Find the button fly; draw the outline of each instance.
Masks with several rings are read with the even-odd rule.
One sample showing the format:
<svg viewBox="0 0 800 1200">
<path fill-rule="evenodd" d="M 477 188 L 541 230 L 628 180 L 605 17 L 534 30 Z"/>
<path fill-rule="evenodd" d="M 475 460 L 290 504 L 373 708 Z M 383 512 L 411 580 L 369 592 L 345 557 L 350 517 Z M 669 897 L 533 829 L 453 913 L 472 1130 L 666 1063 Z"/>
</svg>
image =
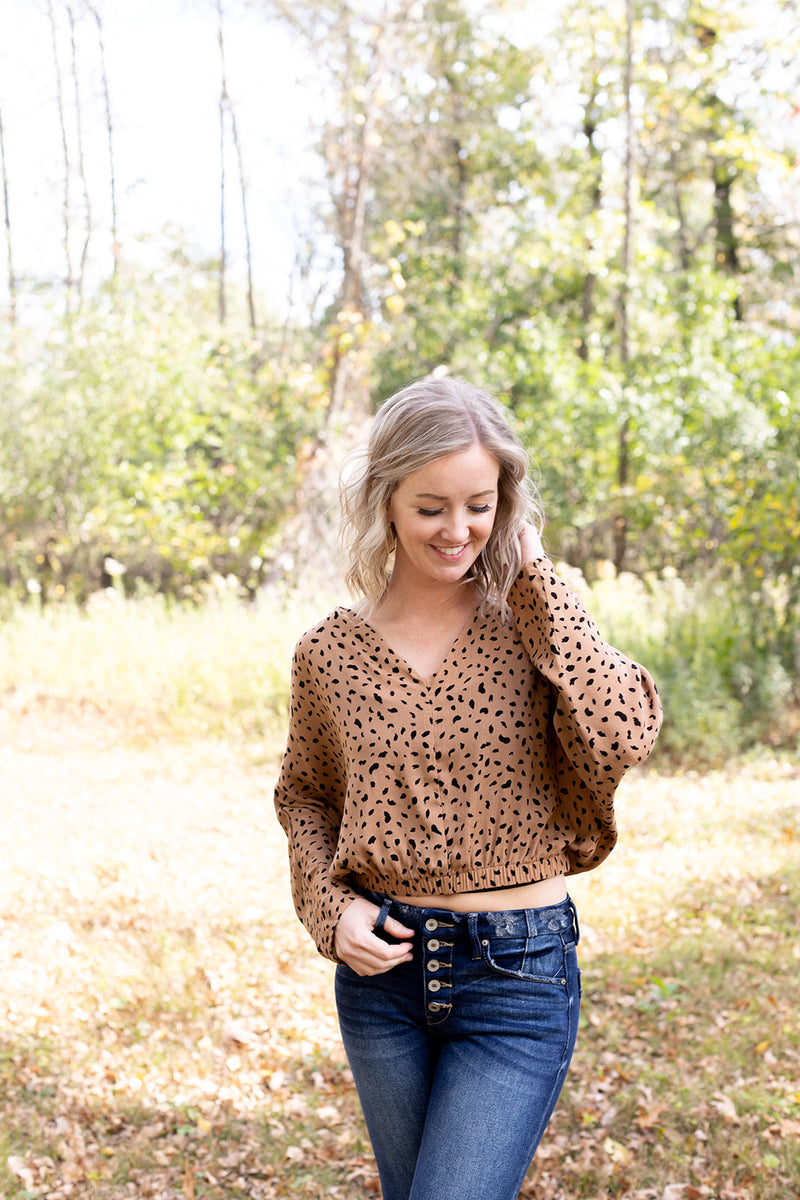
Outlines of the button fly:
<svg viewBox="0 0 800 1200">
<path fill-rule="evenodd" d="M 432 980 L 428 983 L 427 987 L 430 992 L 436 992 L 440 990 L 442 986 L 441 982 L 437 980 Z"/>
<path fill-rule="evenodd" d="M 430 932 L 433 932 L 438 929 L 438 924 L 437 920 L 433 918 L 430 918 L 425 921 L 425 929 Z"/>
<path fill-rule="evenodd" d="M 431 952 L 436 952 L 440 947 L 441 943 L 435 939 L 430 939 L 427 944 L 427 949 Z"/>
<path fill-rule="evenodd" d="M 435 972 L 439 970 L 442 965 L 438 960 L 432 958 L 427 964 L 427 970 L 431 972 Z"/>
</svg>

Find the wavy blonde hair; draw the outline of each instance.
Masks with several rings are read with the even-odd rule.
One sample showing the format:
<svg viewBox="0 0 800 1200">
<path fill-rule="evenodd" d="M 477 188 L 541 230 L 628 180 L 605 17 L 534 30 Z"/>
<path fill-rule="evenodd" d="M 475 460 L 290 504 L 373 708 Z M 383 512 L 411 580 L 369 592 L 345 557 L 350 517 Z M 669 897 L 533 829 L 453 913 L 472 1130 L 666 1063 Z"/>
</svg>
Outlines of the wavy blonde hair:
<svg viewBox="0 0 800 1200">
<path fill-rule="evenodd" d="M 445 455 L 461 452 L 478 443 L 499 463 L 498 504 L 493 530 L 469 577 L 478 586 L 484 605 L 503 612 L 510 587 L 522 564 L 518 537 L 523 523 L 530 520 L 540 528 L 544 520 L 536 491 L 530 479 L 529 458 L 500 404 L 486 392 L 459 378 L 423 378 L 407 386 L 386 400 L 375 415 L 368 446 L 347 456 L 340 475 L 341 536 L 347 564 L 345 579 L 352 592 L 363 597 L 363 610 L 372 612 L 387 588 L 394 537 L 386 512 L 395 489 L 412 472 Z"/>
</svg>

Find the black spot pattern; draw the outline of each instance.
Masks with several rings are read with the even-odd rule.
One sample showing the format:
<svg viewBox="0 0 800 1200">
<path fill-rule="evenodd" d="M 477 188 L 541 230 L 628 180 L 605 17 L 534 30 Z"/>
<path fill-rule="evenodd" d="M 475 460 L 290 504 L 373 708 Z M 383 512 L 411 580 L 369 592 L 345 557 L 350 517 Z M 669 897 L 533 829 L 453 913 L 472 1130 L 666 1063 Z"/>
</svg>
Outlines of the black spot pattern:
<svg viewBox="0 0 800 1200">
<path fill-rule="evenodd" d="M 299 640 L 293 660 L 290 729 L 274 803 L 288 837 L 295 908 L 324 956 L 333 958 L 333 936 L 340 914 L 362 886 L 401 895 L 472 891 L 590 870 L 607 857 L 617 840 L 612 797 L 625 771 L 651 753 L 660 726 L 661 707 L 649 673 L 604 642 L 591 619 L 545 558 L 522 568 L 509 597 L 513 621 L 476 614 L 433 675 L 421 678 L 356 612 L 339 607 Z"/>
</svg>

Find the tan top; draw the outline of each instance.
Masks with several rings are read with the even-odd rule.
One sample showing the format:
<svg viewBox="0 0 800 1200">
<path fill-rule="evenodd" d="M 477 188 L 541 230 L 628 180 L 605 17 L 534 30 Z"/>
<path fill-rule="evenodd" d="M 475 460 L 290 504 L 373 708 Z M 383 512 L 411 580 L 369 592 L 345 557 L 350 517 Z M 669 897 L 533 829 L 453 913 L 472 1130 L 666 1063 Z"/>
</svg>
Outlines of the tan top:
<svg viewBox="0 0 800 1200">
<path fill-rule="evenodd" d="M 421 678 L 355 611 L 339 607 L 298 641 L 293 660 L 289 736 L 275 795 L 276 812 L 288 838 L 295 909 L 324 956 L 334 958 L 334 929 L 343 910 L 363 886 L 401 896 L 454 893 L 521 884 L 591 869 L 607 858 L 617 839 L 612 798 L 624 772 L 651 754 L 662 718 L 655 685 L 647 672 L 604 642 L 582 605 L 543 558 L 523 567 L 509 594 L 512 621 L 476 612 L 433 675 Z"/>
</svg>

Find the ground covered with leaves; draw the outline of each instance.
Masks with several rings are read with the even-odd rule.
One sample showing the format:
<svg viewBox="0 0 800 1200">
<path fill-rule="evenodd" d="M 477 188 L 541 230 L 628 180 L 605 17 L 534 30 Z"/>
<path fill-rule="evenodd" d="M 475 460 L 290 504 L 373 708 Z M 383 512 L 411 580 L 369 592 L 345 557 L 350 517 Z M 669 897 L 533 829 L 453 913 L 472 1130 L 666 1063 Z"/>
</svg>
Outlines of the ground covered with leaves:
<svg viewBox="0 0 800 1200">
<path fill-rule="evenodd" d="M 226 1197 L 376 1200 L 379 1186 L 336 1026 L 331 965 L 318 958 L 291 911 L 283 838 L 270 806 L 276 761 L 240 744 L 152 739 L 135 748 L 108 719 L 38 706 L 0 713 L 0 1198 L 26 1198 Z M 583 924 L 584 1009 L 573 1071 L 522 1194 L 528 1200 L 787 1200 L 800 1196 L 800 1025 L 798 1014 L 800 875 L 800 772 L 793 762 L 762 761 L 711 775 L 682 777 L 640 773 L 622 785 L 619 801 L 621 843 L 603 869 L 571 882 Z"/>
</svg>

